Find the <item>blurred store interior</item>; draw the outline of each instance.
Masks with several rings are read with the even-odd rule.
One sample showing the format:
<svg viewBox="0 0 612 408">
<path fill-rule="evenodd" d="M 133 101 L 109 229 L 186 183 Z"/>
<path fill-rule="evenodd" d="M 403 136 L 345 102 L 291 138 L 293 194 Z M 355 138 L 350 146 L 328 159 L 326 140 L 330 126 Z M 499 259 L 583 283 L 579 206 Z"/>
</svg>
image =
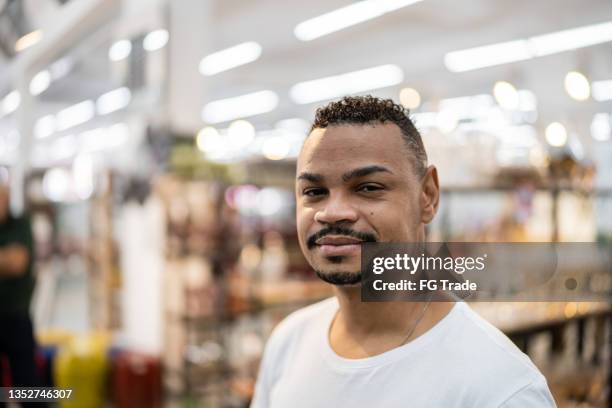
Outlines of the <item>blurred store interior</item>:
<svg viewBox="0 0 612 408">
<path fill-rule="evenodd" d="M 238 1 L 230 0 L 5 0 L 0 1 L 0 177 L 10 181 L 12 211 L 30 215 L 36 246 L 36 286 L 31 308 L 39 349 L 39 367 L 48 385 L 81 389 L 80 400 L 63 402 L 61 406 L 145 406 L 246 407 L 251 398 L 263 346 L 274 325 L 290 312 L 331 295 L 330 287 L 318 280 L 304 260 L 297 243 L 294 215 L 295 161 L 317 107 L 347 94 L 369 94 L 394 99 L 410 109 L 442 184 L 441 208 L 428 233 L 431 241 L 536 242 L 612 242 L 612 3 L 604 0 L 487 1 L 415 0 Z M 474 308 L 509 335 L 530 356 L 546 376 L 560 407 L 606 407 L 611 399 L 611 322 L 608 302 L 475 302 Z M 609 295 L 612 281 L 609 275 L 585 278 L 595 290 Z"/>
</svg>

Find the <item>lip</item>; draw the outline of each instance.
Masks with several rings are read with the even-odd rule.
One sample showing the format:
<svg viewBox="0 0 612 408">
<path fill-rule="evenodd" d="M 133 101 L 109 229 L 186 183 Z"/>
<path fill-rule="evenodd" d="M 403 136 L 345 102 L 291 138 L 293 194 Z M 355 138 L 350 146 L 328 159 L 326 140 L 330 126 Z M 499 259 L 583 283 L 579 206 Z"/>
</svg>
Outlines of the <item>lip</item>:
<svg viewBox="0 0 612 408">
<path fill-rule="evenodd" d="M 341 256 L 354 255 L 358 254 L 361 248 L 361 243 L 362 241 L 356 238 L 345 236 L 337 236 L 330 235 L 323 237 L 316 241 L 317 247 L 324 256 Z"/>
</svg>

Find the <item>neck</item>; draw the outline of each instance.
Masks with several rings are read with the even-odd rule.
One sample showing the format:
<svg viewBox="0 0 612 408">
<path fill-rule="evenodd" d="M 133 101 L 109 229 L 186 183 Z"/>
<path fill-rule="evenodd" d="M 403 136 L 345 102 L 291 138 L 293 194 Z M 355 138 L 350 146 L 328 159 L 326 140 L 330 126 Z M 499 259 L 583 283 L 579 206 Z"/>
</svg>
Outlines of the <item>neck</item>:
<svg viewBox="0 0 612 408">
<path fill-rule="evenodd" d="M 375 333 L 379 334 L 384 333 L 405 333 L 407 326 L 415 317 L 425 304 L 421 302 L 361 302 L 361 289 L 358 285 L 349 287 L 334 287 L 334 291 L 339 303 L 339 307 L 338 318 L 346 328 L 350 332 L 357 336 Z"/>
<path fill-rule="evenodd" d="M 428 331 L 447 315 L 453 306 L 454 302 L 397 302 L 361 302 L 360 286 L 344 287 L 337 287 L 333 289 L 339 302 L 339 310 L 329 330 L 329 337 L 330 345 L 335 352 L 344 358 L 363 358 L 380 354 L 400 346 L 415 339 Z"/>
</svg>

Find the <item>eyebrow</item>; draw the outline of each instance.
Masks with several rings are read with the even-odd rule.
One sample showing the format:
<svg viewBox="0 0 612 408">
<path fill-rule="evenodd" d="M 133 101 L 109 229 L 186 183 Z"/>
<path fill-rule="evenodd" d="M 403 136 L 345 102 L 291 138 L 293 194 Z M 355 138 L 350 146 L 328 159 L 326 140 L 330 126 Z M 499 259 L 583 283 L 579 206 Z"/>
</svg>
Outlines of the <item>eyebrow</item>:
<svg viewBox="0 0 612 408">
<path fill-rule="evenodd" d="M 393 172 L 385 167 L 377 165 L 371 165 L 352 170 L 342 175 L 342 181 L 347 182 L 354 178 L 364 177 L 373 173 L 382 172 L 393 174 Z M 297 180 L 304 180 L 309 181 L 315 183 L 319 183 L 325 180 L 323 176 L 319 174 L 307 172 L 302 172 L 297 178 Z"/>
<path fill-rule="evenodd" d="M 321 182 L 325 179 L 322 175 L 313 173 L 306 172 L 302 172 L 297 178 L 297 180 L 304 180 L 309 181 L 315 183 Z"/>
<path fill-rule="evenodd" d="M 372 166 L 367 166 L 355 169 L 342 175 L 343 182 L 347 182 L 354 178 L 358 178 L 367 176 L 373 173 L 382 172 L 393 174 L 393 172 L 385 167 L 377 165 L 370 165 Z"/>
</svg>

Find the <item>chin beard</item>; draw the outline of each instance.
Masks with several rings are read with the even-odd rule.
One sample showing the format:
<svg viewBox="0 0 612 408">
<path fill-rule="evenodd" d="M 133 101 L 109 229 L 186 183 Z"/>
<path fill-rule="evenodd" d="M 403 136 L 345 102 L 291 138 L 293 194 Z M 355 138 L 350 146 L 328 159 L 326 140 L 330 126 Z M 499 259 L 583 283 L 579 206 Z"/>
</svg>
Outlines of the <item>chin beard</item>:
<svg viewBox="0 0 612 408">
<path fill-rule="evenodd" d="M 331 284 L 340 286 L 345 285 L 355 285 L 361 283 L 361 272 L 331 272 L 327 273 L 317 270 L 316 271 L 316 275 L 322 280 L 326 282 Z"/>
</svg>

